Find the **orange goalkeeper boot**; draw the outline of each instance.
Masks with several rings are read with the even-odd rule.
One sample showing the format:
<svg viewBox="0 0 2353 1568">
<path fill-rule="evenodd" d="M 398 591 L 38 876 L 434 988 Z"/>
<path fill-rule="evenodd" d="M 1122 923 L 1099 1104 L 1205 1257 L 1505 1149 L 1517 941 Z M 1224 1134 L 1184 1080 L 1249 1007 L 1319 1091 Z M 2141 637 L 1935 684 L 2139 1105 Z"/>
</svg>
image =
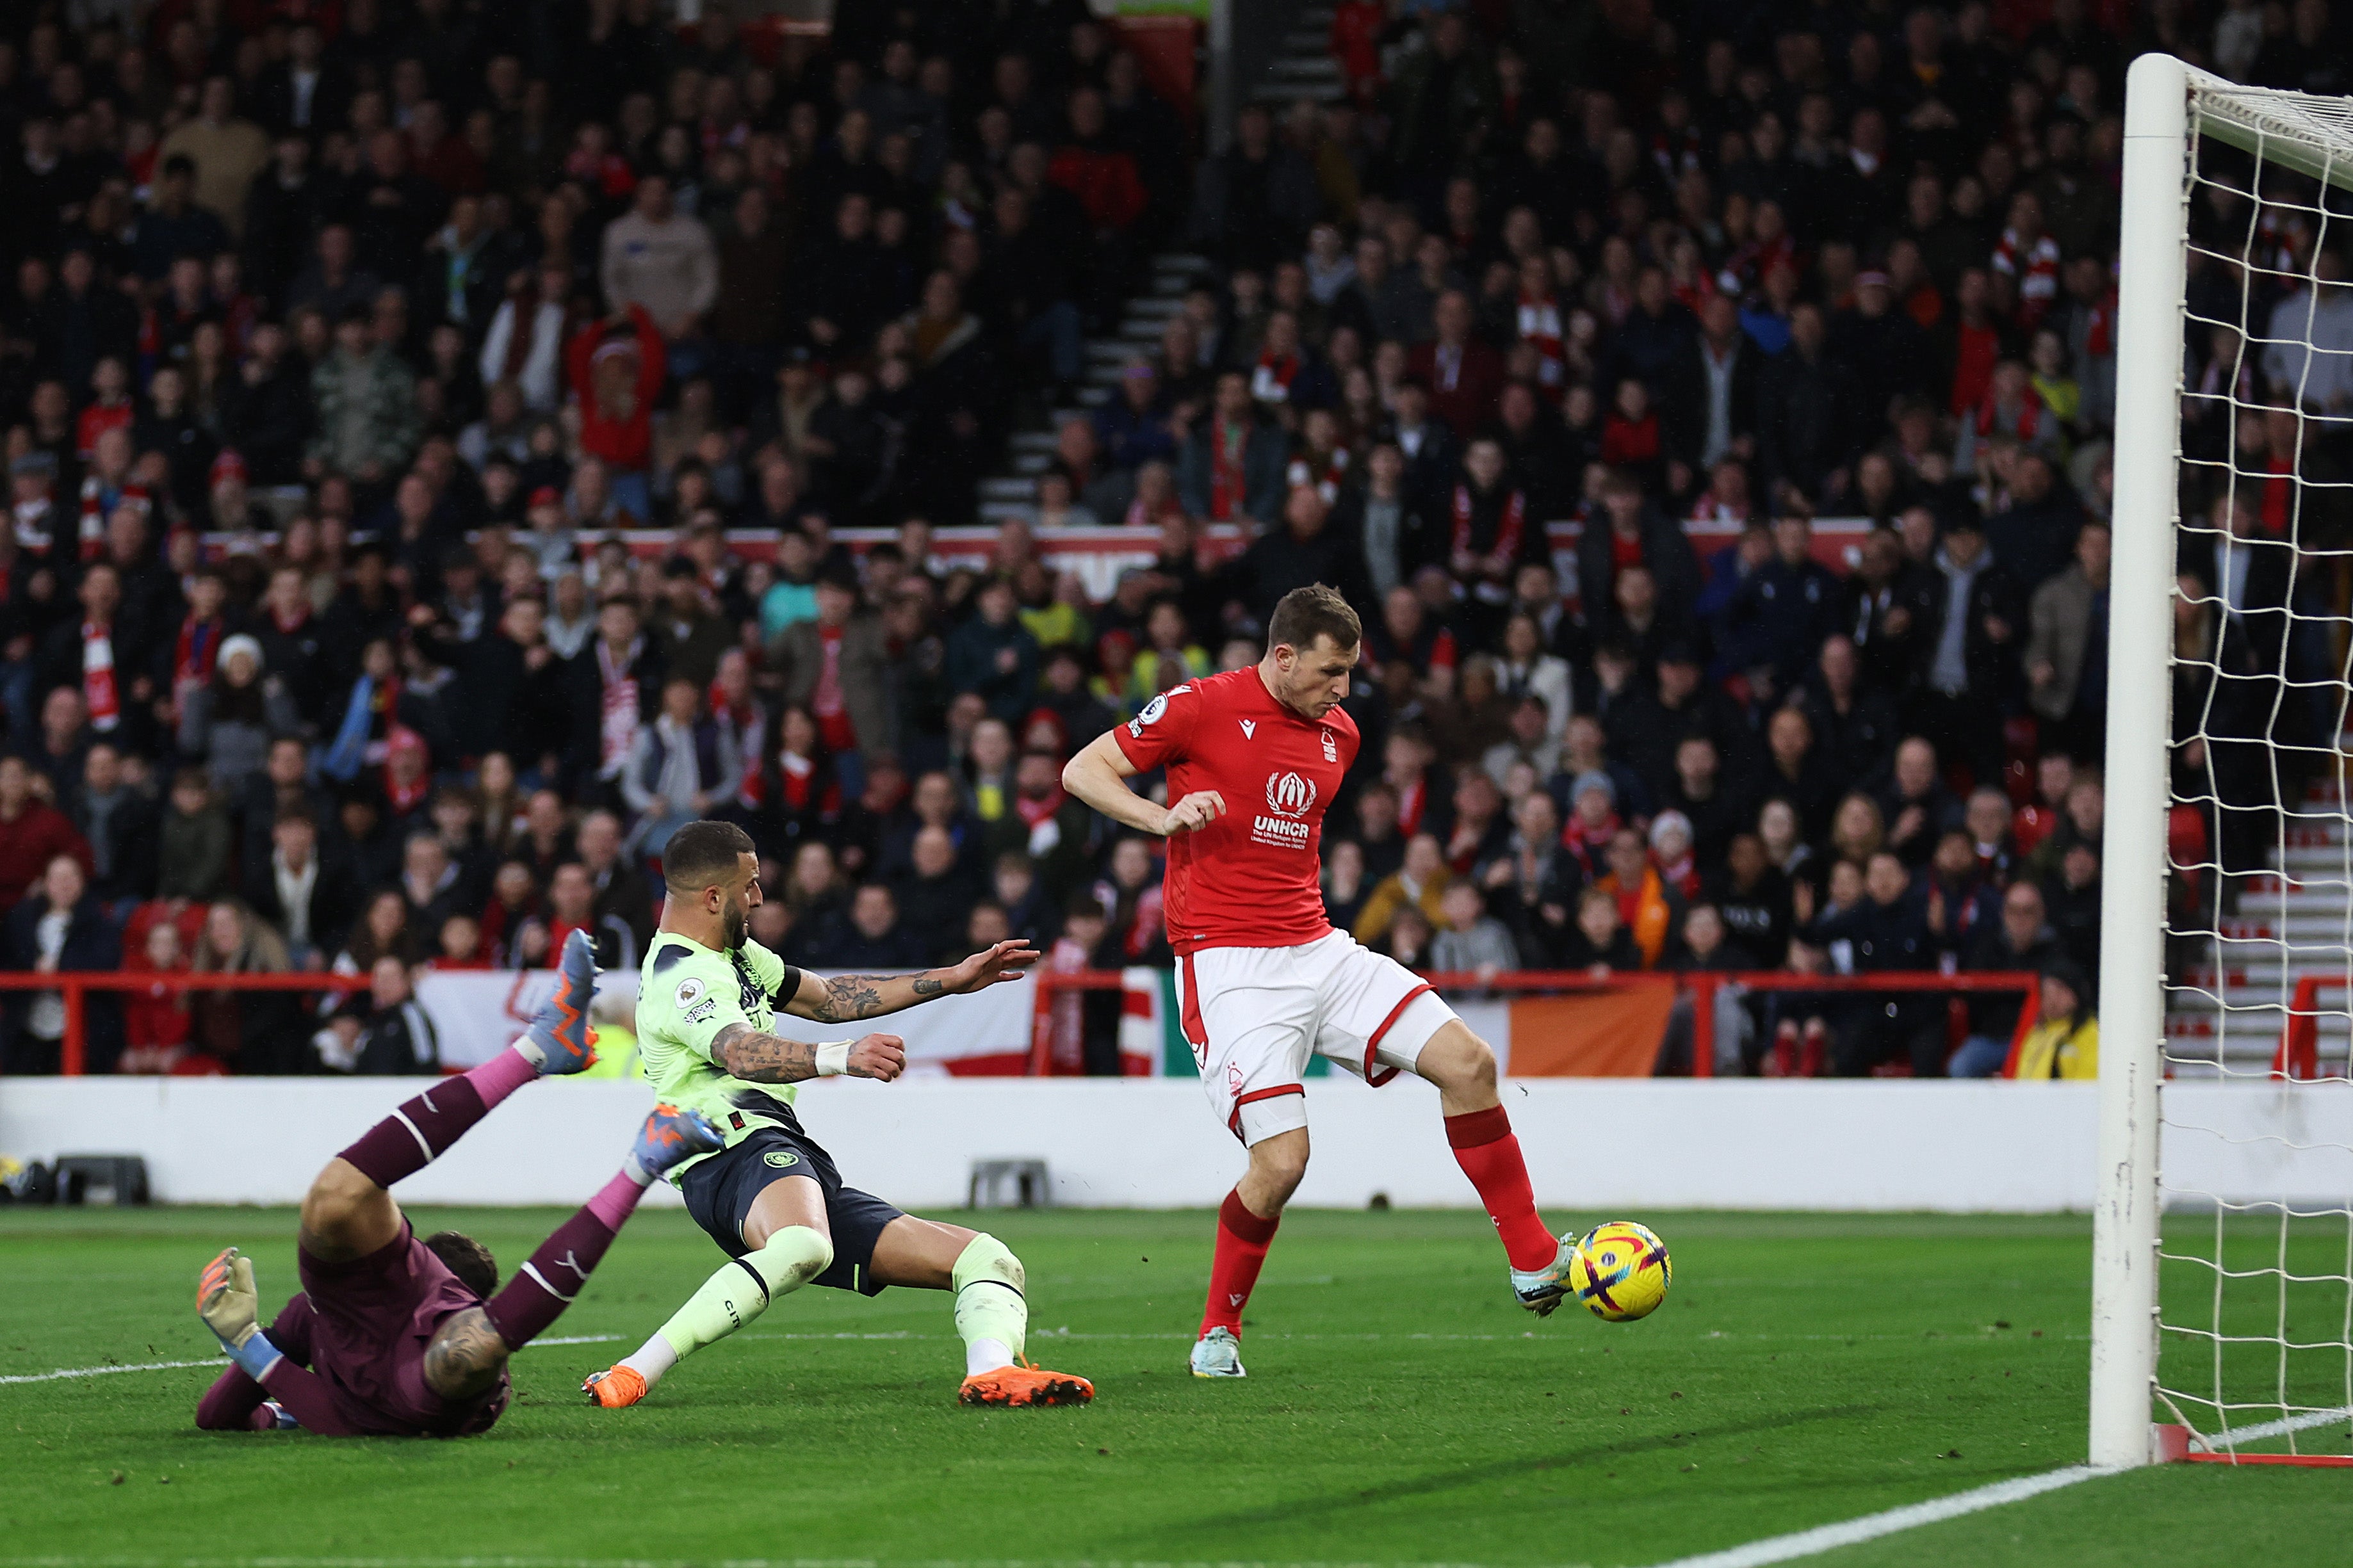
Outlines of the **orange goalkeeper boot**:
<svg viewBox="0 0 2353 1568">
<path fill-rule="evenodd" d="M 964 1405 L 991 1406 L 1041 1406 L 1087 1404 L 1094 1397 L 1092 1383 L 1082 1377 L 1043 1370 L 1029 1363 L 1006 1366 L 965 1377 L 957 1397 Z"/>
<path fill-rule="evenodd" d="M 643 1376 L 634 1369 L 625 1365 L 617 1365 L 606 1371 L 591 1374 L 582 1384 L 582 1390 L 592 1403 L 607 1409 L 620 1408 L 632 1405 L 642 1399 L 648 1392 L 648 1385 Z"/>
</svg>

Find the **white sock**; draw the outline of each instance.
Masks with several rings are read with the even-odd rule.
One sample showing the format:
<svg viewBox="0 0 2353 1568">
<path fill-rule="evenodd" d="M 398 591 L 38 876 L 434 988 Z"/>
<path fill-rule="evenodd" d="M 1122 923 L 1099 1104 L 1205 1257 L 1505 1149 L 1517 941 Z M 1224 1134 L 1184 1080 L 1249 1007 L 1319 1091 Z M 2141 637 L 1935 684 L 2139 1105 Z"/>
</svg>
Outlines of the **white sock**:
<svg viewBox="0 0 2353 1568">
<path fill-rule="evenodd" d="M 660 1333 L 657 1332 L 638 1351 L 618 1363 L 631 1368 L 641 1375 L 649 1389 L 681 1360 L 678 1352 Z"/>
<path fill-rule="evenodd" d="M 976 1375 L 1013 1364 L 1014 1357 L 1008 1346 L 994 1338 L 976 1338 L 968 1342 L 966 1351 L 967 1375 Z"/>
</svg>

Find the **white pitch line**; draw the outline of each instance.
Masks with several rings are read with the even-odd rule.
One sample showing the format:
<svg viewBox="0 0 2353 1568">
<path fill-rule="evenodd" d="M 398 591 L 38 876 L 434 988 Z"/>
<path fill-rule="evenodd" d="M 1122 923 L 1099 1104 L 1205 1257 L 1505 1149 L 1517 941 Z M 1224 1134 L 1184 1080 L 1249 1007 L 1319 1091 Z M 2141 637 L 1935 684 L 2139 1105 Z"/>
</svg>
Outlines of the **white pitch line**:
<svg viewBox="0 0 2353 1568">
<path fill-rule="evenodd" d="M 40 1373 L 0 1376 L 0 1384 L 37 1384 L 58 1380 L 85 1378 L 128 1373 L 178 1369 L 227 1364 L 221 1357 L 202 1360 L 110 1365 L 75 1369 L 60 1369 Z"/>
<path fill-rule="evenodd" d="M 0 1385 L 32 1384 L 133 1373 L 227 1365 L 225 1359 L 215 1358 L 111 1365 L 73 1369 L 58 1369 L 40 1373 L 0 1375 Z M 624 1339 L 618 1333 L 536 1339 L 522 1348 L 612 1342 Z"/>
<path fill-rule="evenodd" d="M 1727 1550 L 1675 1560 L 1657 1568 L 1753 1568 L 1790 1561 L 2024 1500 L 2111 1473 L 2094 1467 L 2075 1466 L 2021 1479 L 2000 1482 L 1946 1497 L 1793 1533 L 1768 1538 Z"/>
<path fill-rule="evenodd" d="M 625 1336 L 608 1333 L 574 1336 L 539 1338 L 530 1342 L 522 1348 L 526 1349 L 538 1347 L 610 1342 L 620 1342 Z"/>
<path fill-rule="evenodd" d="M 2306 1412 L 2297 1415 L 2243 1427 L 2231 1428 L 2191 1440 L 2190 1447 L 2196 1450 L 2213 1453 L 2227 1452 L 2232 1448 L 2340 1421 L 2353 1415 L 2353 1406 Z"/>
</svg>

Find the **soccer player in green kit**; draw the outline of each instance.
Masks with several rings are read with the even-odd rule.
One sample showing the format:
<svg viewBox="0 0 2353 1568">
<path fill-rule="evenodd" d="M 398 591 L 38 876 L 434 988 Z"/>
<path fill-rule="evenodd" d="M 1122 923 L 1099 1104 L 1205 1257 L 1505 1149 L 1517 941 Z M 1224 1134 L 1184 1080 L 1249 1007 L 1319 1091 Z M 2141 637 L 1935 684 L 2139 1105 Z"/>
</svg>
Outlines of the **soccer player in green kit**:
<svg viewBox="0 0 2353 1568">
<path fill-rule="evenodd" d="M 736 826 L 702 820 L 681 828 L 664 847 L 665 911 L 642 966 L 636 1019 L 644 1070 L 663 1100 L 706 1114 L 728 1139 L 723 1151 L 683 1162 L 670 1171 L 695 1219 L 732 1258 L 637 1352 L 583 1383 L 592 1402 L 610 1409 L 636 1404 L 679 1360 L 752 1322 L 778 1298 L 810 1282 L 873 1295 L 889 1285 L 953 1290 L 955 1321 L 967 1351 L 960 1399 L 968 1405 L 1018 1405 L 1086 1403 L 1093 1394 L 1089 1381 L 1022 1363 L 1027 1311 L 1022 1265 L 995 1237 L 913 1216 L 842 1182 L 828 1153 L 805 1133 L 792 1107 L 794 1083 L 843 1074 L 891 1081 L 904 1069 L 903 1041 L 880 1033 L 828 1043 L 807 1043 L 771 1033 L 778 1012 L 832 1025 L 864 1019 L 1016 978 L 1039 956 L 1023 942 L 1000 942 L 953 967 L 910 975 L 818 976 L 797 970 L 747 936 L 750 910 L 763 901 L 754 843 Z"/>
</svg>

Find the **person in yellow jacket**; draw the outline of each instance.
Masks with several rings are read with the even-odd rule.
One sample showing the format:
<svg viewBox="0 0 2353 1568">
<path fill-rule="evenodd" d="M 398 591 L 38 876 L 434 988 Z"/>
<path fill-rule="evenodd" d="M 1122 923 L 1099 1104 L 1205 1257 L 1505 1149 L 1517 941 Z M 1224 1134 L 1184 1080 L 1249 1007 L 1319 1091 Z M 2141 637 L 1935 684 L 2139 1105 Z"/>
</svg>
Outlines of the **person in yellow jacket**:
<svg viewBox="0 0 2353 1568">
<path fill-rule="evenodd" d="M 1377 949 L 1385 940 L 1398 913 L 1406 906 L 1419 907 L 1433 930 L 1442 928 L 1442 896 L 1452 877 L 1440 846 L 1433 836 L 1421 832 L 1408 840 L 1400 870 L 1381 880 L 1367 897 L 1352 931 L 1357 942 Z"/>
<path fill-rule="evenodd" d="M 2063 957 L 2047 963 L 2040 974 L 2040 1002 L 2036 1021 L 2018 1046 L 2010 1076 L 2019 1080 L 2093 1079 L 2097 1075 L 2098 1033 L 2092 984 L 2079 966 Z"/>
<path fill-rule="evenodd" d="M 594 1027 L 595 1061 L 576 1077 L 586 1079 L 643 1079 L 645 1075 L 636 1034 L 634 989 L 610 984 L 591 1004 L 591 1021 Z"/>
</svg>

